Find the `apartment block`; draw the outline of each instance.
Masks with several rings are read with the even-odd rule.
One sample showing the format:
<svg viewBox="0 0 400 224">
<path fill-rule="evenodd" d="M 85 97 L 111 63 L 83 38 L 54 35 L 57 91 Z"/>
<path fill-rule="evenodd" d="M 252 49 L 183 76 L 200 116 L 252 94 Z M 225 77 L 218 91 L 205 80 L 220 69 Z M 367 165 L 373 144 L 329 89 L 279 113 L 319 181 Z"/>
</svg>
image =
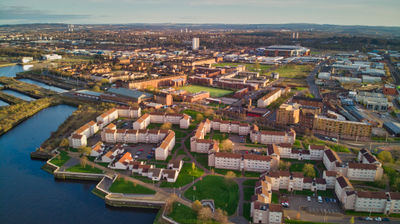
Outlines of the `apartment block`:
<svg viewBox="0 0 400 224">
<path fill-rule="evenodd" d="M 259 99 L 258 99 L 257 103 L 257 107 L 262 108 L 266 107 L 276 100 L 281 96 L 282 92 L 282 90 L 280 89 L 277 89 L 273 90 L 264 96 Z"/>
<path fill-rule="evenodd" d="M 319 115 L 314 118 L 313 130 L 315 133 L 332 137 L 336 137 L 340 136 L 340 138 L 353 139 L 358 139 L 358 140 L 371 138 L 372 127 L 369 123 L 351 121 L 334 119 Z"/>
<path fill-rule="evenodd" d="M 276 123 L 283 125 L 296 124 L 300 121 L 300 105 L 295 103 L 291 104 L 282 104 L 279 108 L 276 113 Z"/>
</svg>

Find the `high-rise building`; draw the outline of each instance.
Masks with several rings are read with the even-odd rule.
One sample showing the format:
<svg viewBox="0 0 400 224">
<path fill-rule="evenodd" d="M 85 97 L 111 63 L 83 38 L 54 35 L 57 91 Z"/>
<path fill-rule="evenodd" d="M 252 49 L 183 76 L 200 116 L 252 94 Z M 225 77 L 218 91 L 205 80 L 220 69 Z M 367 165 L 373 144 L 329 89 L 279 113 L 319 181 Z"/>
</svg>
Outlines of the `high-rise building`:
<svg viewBox="0 0 400 224">
<path fill-rule="evenodd" d="M 192 50 L 198 50 L 199 48 L 199 43 L 200 45 L 199 38 L 193 38 L 192 41 Z"/>
</svg>

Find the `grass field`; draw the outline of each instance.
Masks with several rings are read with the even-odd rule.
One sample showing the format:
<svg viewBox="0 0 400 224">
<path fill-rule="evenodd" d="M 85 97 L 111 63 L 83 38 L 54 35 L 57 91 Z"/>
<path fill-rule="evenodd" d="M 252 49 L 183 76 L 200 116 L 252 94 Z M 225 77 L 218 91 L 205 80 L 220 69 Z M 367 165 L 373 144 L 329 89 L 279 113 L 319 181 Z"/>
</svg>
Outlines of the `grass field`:
<svg viewBox="0 0 400 224">
<path fill-rule="evenodd" d="M 193 179 L 197 179 L 199 177 L 203 175 L 204 171 L 196 167 L 194 168 L 196 169 L 192 169 L 192 164 L 190 163 L 185 163 L 182 167 L 182 168 L 177 179 L 175 183 L 163 182 L 160 185 L 160 187 L 181 187 L 186 185 L 193 181 Z"/>
<path fill-rule="evenodd" d="M 243 203 L 243 216 L 249 221 L 251 221 L 250 212 L 251 204 L 247 202 Z"/>
<path fill-rule="evenodd" d="M 192 187 L 187 190 L 184 194 L 186 198 L 193 200 L 213 199 L 215 204 L 217 208 L 220 208 L 227 211 L 228 215 L 231 215 L 235 213 L 238 204 L 239 198 L 239 191 L 238 186 L 235 181 L 225 179 L 224 177 L 218 176 L 206 176 L 200 181 L 195 184 L 195 189 Z"/>
<path fill-rule="evenodd" d="M 189 85 L 187 86 L 182 87 L 179 89 L 185 90 L 191 93 L 196 93 L 202 91 L 206 91 L 210 92 L 210 96 L 213 97 L 220 97 L 231 94 L 234 92 L 231 90 L 222 89 L 210 87 L 197 85 Z"/>
<path fill-rule="evenodd" d="M 254 187 L 245 187 L 243 188 L 244 194 L 244 200 L 247 201 L 251 201 L 251 200 L 252 195 L 254 195 Z"/>
<path fill-rule="evenodd" d="M 240 63 L 219 63 L 217 64 L 213 64 L 214 67 L 221 66 L 226 66 L 237 67 L 239 65 L 244 65 L 246 66 L 246 70 L 252 72 L 260 72 L 260 74 L 264 74 L 265 73 L 274 66 L 270 65 L 264 65 L 260 64 L 259 66 L 259 70 L 258 71 L 255 64 L 251 64 L 247 63 L 248 64 Z"/>
<path fill-rule="evenodd" d="M 99 174 L 103 173 L 103 171 L 95 167 L 90 167 L 92 166 L 86 165 L 84 168 L 82 165 L 78 164 L 77 165 L 67 168 L 66 171 L 74 172 L 85 173 L 92 173 Z"/>
<path fill-rule="evenodd" d="M 313 67 L 312 65 L 296 65 L 288 64 L 286 65 L 281 66 L 272 72 L 274 72 L 280 73 L 279 74 L 279 76 L 283 78 L 306 78 L 309 74 L 312 71 Z"/>
<path fill-rule="evenodd" d="M 155 191 L 142 186 L 128 181 L 123 180 L 125 179 L 118 178 L 118 179 L 114 181 L 112 185 L 110 186 L 109 191 L 115 193 L 134 194 L 153 194 L 157 193 Z"/>
<path fill-rule="evenodd" d="M 167 216 L 171 218 L 175 221 L 179 223 L 195 224 L 198 223 L 197 220 L 197 215 L 195 211 L 194 211 L 190 208 L 180 203 L 175 202 L 173 205 L 173 208 L 172 212 L 167 215 Z"/>
<path fill-rule="evenodd" d="M 64 165 L 70 158 L 70 156 L 68 156 L 67 152 L 63 151 L 60 151 L 60 154 L 55 157 L 54 159 L 50 160 L 51 163 L 55 165 L 60 167 Z"/>
</svg>

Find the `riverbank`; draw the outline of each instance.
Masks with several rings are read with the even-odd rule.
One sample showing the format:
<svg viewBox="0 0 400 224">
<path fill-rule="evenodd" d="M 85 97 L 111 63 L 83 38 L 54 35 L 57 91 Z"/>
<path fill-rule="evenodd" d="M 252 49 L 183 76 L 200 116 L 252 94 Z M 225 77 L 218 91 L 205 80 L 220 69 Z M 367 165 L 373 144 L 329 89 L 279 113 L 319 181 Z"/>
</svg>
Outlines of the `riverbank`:
<svg viewBox="0 0 400 224">
<path fill-rule="evenodd" d="M 16 74 L 16 79 L 23 79 L 25 78 L 37 81 L 48 85 L 53 86 L 64 89 L 69 90 L 70 90 L 76 87 L 75 86 L 62 82 L 59 81 L 61 80 L 56 80 L 52 79 L 48 76 L 47 76 L 29 71 L 25 72 L 23 72 Z"/>
<path fill-rule="evenodd" d="M 67 104 L 73 106 L 78 107 L 76 111 L 61 124 L 55 132 L 52 132 L 51 136 L 45 141 L 42 143 L 40 148 L 45 152 L 49 152 L 54 149 L 58 147 L 62 139 L 67 138 L 72 132 L 91 120 L 95 120 L 98 115 L 111 108 L 116 105 L 109 103 L 99 103 L 101 104 L 85 101 L 79 100 L 63 96 L 60 96 L 59 98 L 62 104 Z"/>
<path fill-rule="evenodd" d="M 19 98 L 5 93 L 1 91 L 0 92 L 0 99 L 6 102 L 11 105 L 22 103 L 27 102 Z"/>
<path fill-rule="evenodd" d="M 43 98 L 34 101 L 21 103 L 4 107 L 0 109 L 0 136 L 4 134 L 24 121 L 37 113 L 42 110 L 48 107 L 57 105 L 62 102 L 55 98 Z"/>
<path fill-rule="evenodd" d="M 2 67 L 6 67 L 13 66 L 17 65 L 17 63 L 8 63 L 4 64 L 0 64 L 0 69 Z"/>
<path fill-rule="evenodd" d="M 45 89 L 35 85 L 19 81 L 13 78 L 7 77 L 0 77 L 0 83 L 4 85 L 3 89 L 7 89 L 11 90 L 16 91 L 29 96 L 36 99 L 51 96 L 57 95 L 57 92 Z"/>
</svg>

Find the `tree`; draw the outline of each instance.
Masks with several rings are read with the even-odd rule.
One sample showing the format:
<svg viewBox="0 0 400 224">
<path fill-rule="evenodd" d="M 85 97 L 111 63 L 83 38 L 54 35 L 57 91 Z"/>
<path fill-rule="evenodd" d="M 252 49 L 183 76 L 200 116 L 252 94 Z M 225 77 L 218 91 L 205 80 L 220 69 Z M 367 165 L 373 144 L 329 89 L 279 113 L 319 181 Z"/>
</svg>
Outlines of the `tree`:
<svg viewBox="0 0 400 224">
<path fill-rule="evenodd" d="M 199 212 L 202 208 L 203 207 L 200 201 L 199 200 L 195 200 L 192 204 L 192 208 L 194 211 Z"/>
<path fill-rule="evenodd" d="M 204 207 L 200 209 L 198 213 L 198 218 L 199 220 L 207 222 L 208 221 L 213 218 L 213 214 L 210 208 L 208 207 Z"/>
<path fill-rule="evenodd" d="M 66 148 L 67 147 L 69 146 L 69 142 L 67 138 L 63 138 L 60 142 L 59 146 L 62 147 Z"/>
<path fill-rule="evenodd" d="M 80 160 L 80 165 L 85 168 L 87 164 L 88 160 L 86 156 L 83 156 Z"/>
<path fill-rule="evenodd" d="M 289 162 L 285 162 L 287 161 L 280 160 L 279 163 L 279 170 L 288 171 L 291 165 L 291 163 Z"/>
<path fill-rule="evenodd" d="M 350 221 L 349 222 L 350 224 L 354 224 L 355 222 L 354 217 L 351 217 Z"/>
<path fill-rule="evenodd" d="M 192 170 L 195 170 L 196 166 L 194 162 L 192 162 Z"/>
<path fill-rule="evenodd" d="M 231 140 L 227 139 L 226 139 L 222 141 L 220 145 L 220 150 L 223 151 L 232 151 L 233 147 L 233 144 Z"/>
<path fill-rule="evenodd" d="M 393 158 L 391 152 L 387 151 L 381 151 L 378 155 L 378 159 L 384 162 L 389 162 L 389 163 L 393 161 Z"/>
<path fill-rule="evenodd" d="M 205 117 L 201 114 L 199 113 L 197 114 L 196 115 L 196 121 L 201 122 L 204 118 Z"/>
<path fill-rule="evenodd" d="M 229 223 L 228 221 L 227 212 L 219 208 L 217 208 L 214 214 L 214 220 L 218 221 L 217 222 L 222 224 Z"/>
<path fill-rule="evenodd" d="M 305 175 L 306 176 L 314 178 L 316 175 L 316 173 L 313 165 L 311 164 L 307 164 L 309 163 L 305 164 L 303 168 L 303 172 Z"/>
<path fill-rule="evenodd" d="M 93 86 L 92 90 L 96 92 L 99 92 L 100 91 L 100 87 L 96 85 L 94 86 Z"/>
<path fill-rule="evenodd" d="M 82 146 L 81 148 L 80 146 L 80 152 L 85 155 L 89 155 L 90 154 L 92 149 L 91 148 L 86 146 Z"/>
<path fill-rule="evenodd" d="M 166 123 L 165 123 L 162 125 L 161 125 L 160 129 L 167 129 L 168 130 L 172 128 L 172 123 L 168 122 Z"/>
<path fill-rule="evenodd" d="M 210 109 L 207 109 L 204 113 L 205 116 L 208 117 L 209 117 L 214 114 L 214 110 Z"/>
<path fill-rule="evenodd" d="M 225 178 L 230 179 L 237 177 L 236 176 L 236 175 L 233 171 L 229 171 L 225 174 Z"/>
<path fill-rule="evenodd" d="M 110 83 L 109 82 L 109 80 L 104 78 L 100 80 L 100 82 L 102 85 Z"/>
</svg>

